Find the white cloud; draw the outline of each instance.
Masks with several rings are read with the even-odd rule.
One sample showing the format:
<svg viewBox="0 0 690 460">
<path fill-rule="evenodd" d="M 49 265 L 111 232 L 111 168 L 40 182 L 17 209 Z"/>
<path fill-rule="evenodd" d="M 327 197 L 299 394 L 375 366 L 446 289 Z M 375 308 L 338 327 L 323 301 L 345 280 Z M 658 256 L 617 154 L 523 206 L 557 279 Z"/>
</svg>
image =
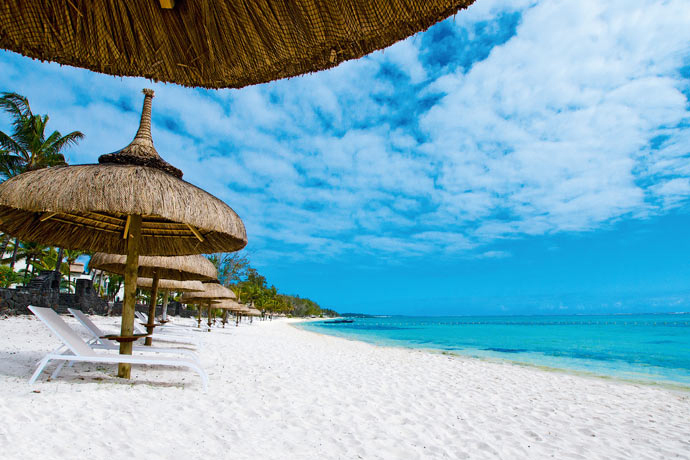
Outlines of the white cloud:
<svg viewBox="0 0 690 460">
<path fill-rule="evenodd" d="M 53 129 L 85 131 L 87 138 L 69 157 L 75 162 L 95 162 L 98 155 L 124 147 L 134 135 L 141 105 L 140 88 L 154 86 L 154 136 L 159 153 L 185 172 L 185 178 L 227 201 L 246 222 L 251 247 L 264 256 L 318 257 L 358 253 L 405 257 L 467 253 L 495 240 L 566 231 L 588 231 L 618 219 L 645 217 L 683 204 L 690 194 L 688 103 L 678 71 L 690 58 L 690 9 L 683 0 L 656 1 L 483 0 L 449 21 L 450 27 L 467 32 L 462 40 L 484 40 L 472 26 L 486 20 L 495 29 L 502 12 L 522 12 L 515 35 L 470 67 L 456 70 L 425 68 L 419 35 L 365 58 L 320 73 L 239 90 L 205 91 L 152 83 L 139 79 L 118 79 L 71 68 L 37 63 L 4 52 L 0 87 L 28 95 L 36 112 L 49 113 Z M 397 69 L 404 79 L 380 75 L 383 67 Z M 509 256 L 501 251 L 479 251 L 481 258 Z M 440 96 L 431 108 L 421 108 L 420 100 Z"/>
</svg>

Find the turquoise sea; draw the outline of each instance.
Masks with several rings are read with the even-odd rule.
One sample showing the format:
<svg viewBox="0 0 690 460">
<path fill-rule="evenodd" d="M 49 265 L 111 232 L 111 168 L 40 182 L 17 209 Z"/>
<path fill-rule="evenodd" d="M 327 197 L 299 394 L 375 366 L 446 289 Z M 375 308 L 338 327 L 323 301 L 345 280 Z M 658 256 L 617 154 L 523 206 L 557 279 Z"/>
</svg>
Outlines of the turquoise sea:
<svg viewBox="0 0 690 460">
<path fill-rule="evenodd" d="M 651 383 L 670 384 L 690 388 L 690 313 L 665 314 L 593 316 L 418 317 L 386 317 L 354 318 L 354 324 L 333 324 L 326 321 L 300 323 L 299 327 L 313 331 L 383 345 L 430 349 L 482 358 L 508 360 L 520 363 Z"/>
</svg>

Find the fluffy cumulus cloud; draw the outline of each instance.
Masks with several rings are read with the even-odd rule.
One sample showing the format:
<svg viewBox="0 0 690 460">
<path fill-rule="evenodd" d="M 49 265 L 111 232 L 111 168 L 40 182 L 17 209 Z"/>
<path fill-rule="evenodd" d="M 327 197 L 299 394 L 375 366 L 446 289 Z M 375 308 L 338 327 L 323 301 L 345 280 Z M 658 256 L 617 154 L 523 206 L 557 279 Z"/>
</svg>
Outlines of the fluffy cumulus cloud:
<svg viewBox="0 0 690 460">
<path fill-rule="evenodd" d="M 616 0 L 607 2 L 562 0 L 518 1 L 482 0 L 465 12 L 384 51 L 325 72 L 240 90 L 207 91 L 155 84 L 154 133 L 157 148 L 167 160 L 184 170 L 186 179 L 225 199 L 245 220 L 252 248 L 263 257 L 322 258 L 358 253 L 389 259 L 433 255 L 468 255 L 489 260 L 511 256 L 506 252 L 486 249 L 492 241 L 529 235 L 592 230 L 623 218 L 644 218 L 684 204 L 690 193 L 690 103 L 690 9 L 685 1 Z M 141 100 L 138 90 L 151 84 L 140 79 L 117 79 L 56 65 L 39 64 L 6 52 L 0 56 L 0 87 L 28 95 L 36 112 L 52 114 L 55 129 L 84 131 L 88 138 L 70 155 L 73 163 L 96 161 L 97 155 L 124 147 L 135 131 Z"/>
</svg>

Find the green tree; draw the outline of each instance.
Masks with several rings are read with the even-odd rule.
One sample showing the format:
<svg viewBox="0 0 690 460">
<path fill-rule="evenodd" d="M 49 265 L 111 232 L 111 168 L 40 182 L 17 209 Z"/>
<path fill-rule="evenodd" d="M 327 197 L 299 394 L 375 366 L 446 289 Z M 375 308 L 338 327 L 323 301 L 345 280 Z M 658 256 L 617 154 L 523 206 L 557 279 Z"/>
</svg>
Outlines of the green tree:
<svg viewBox="0 0 690 460">
<path fill-rule="evenodd" d="M 0 99 L 0 108 L 10 115 L 12 128 L 11 135 L 0 130 L 0 181 L 13 177 L 27 171 L 66 164 L 63 151 L 69 147 L 78 143 L 85 136 L 81 132 L 75 131 L 63 136 L 60 132 L 54 131 L 47 136 L 46 129 L 49 119 L 48 115 L 37 115 L 33 114 L 27 98 L 16 93 L 8 92 L 2 92 Z M 15 250 L 9 266 L 14 267 L 19 243 L 15 240 Z"/>
<path fill-rule="evenodd" d="M 206 257 L 216 266 L 218 273 L 218 278 L 222 285 L 227 287 L 237 283 L 246 276 L 246 272 L 249 267 L 249 261 L 247 253 L 244 250 L 232 253 L 226 253 L 214 254 Z"/>
<path fill-rule="evenodd" d="M 22 281 L 22 276 L 18 273 L 16 273 L 13 269 L 6 265 L 0 265 L 0 287 L 5 288 L 11 287 L 10 285 L 18 283 Z"/>
</svg>

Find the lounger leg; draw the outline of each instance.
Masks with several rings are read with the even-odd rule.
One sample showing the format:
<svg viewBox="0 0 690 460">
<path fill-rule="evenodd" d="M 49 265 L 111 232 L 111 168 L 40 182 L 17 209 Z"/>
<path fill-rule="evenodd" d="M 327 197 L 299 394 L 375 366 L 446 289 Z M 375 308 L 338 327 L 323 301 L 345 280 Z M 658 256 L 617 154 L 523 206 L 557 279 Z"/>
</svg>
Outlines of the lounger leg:
<svg viewBox="0 0 690 460">
<path fill-rule="evenodd" d="M 30 379 L 29 382 L 30 385 L 33 385 L 36 381 L 39 376 L 42 372 L 45 367 L 50 360 L 50 356 L 46 356 L 40 361 L 36 370 Z"/>
<path fill-rule="evenodd" d="M 65 364 L 67 364 L 67 361 L 61 361 L 51 375 L 51 377 L 49 378 L 54 379 L 58 377 L 58 376 Z M 72 363 L 74 362 L 70 362 L 70 366 Z"/>
</svg>

